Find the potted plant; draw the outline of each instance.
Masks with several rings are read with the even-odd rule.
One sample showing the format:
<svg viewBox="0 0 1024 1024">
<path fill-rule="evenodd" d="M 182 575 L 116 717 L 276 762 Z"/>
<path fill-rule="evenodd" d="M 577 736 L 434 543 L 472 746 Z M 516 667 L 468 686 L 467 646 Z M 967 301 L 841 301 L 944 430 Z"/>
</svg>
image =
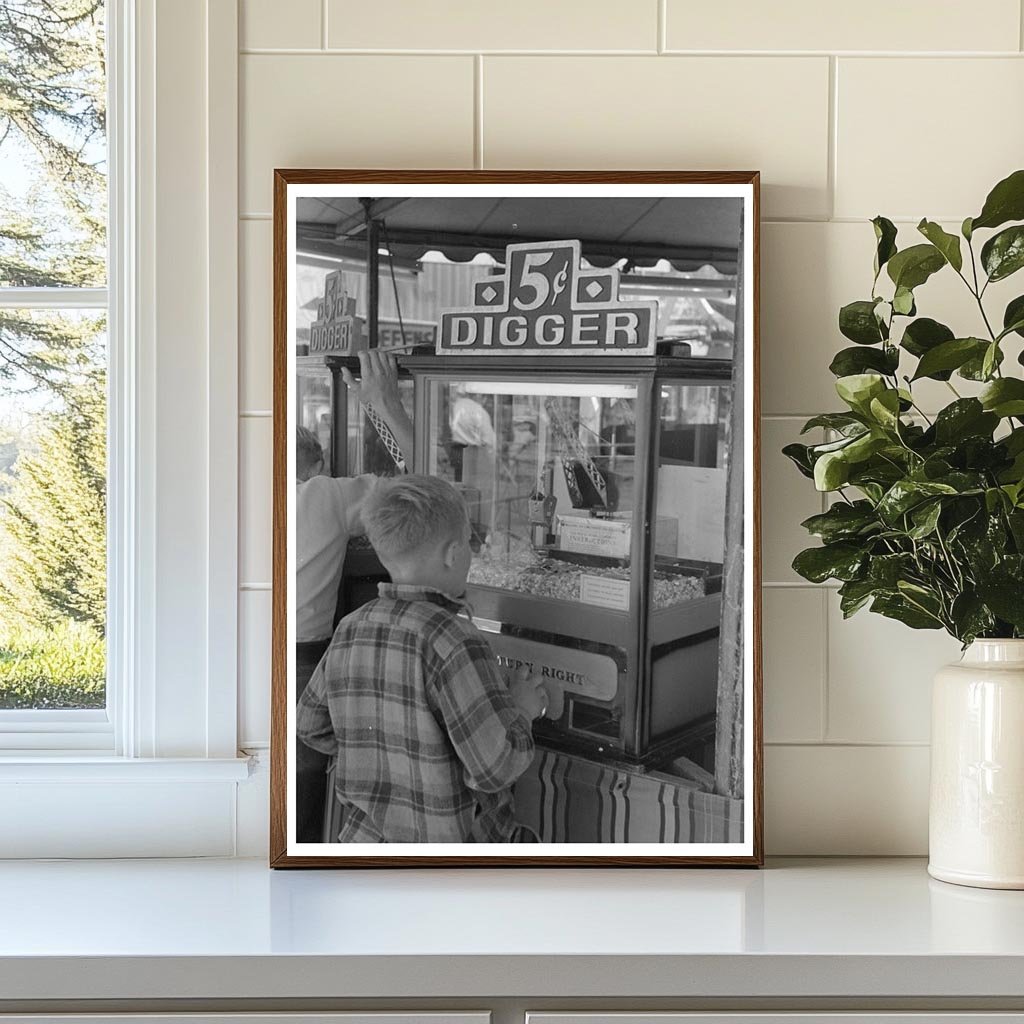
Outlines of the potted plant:
<svg viewBox="0 0 1024 1024">
<path fill-rule="evenodd" d="M 803 578 L 818 583 L 835 578 L 844 618 L 866 608 L 916 629 L 944 629 L 965 647 L 960 662 L 939 671 L 933 689 L 929 872 L 947 881 L 992 887 L 1024 888 L 1024 388 L 1017 336 L 1024 336 L 1024 293 L 1011 300 L 998 315 L 986 290 L 1024 268 L 1024 170 L 1018 170 L 992 188 L 978 216 L 965 219 L 958 235 L 925 218 L 916 227 L 923 239 L 899 249 L 895 224 L 881 216 L 872 219 L 876 240 L 872 297 L 848 303 L 839 311 L 839 331 L 852 345 L 839 350 L 829 365 L 844 409 L 812 417 L 803 429 L 825 428 L 824 444 L 791 444 L 783 450 L 800 471 L 833 499 L 827 511 L 802 523 L 822 543 L 798 553 L 792 566 Z M 914 290 L 939 272 L 955 276 L 974 298 L 978 314 L 975 326 L 945 325 L 918 313 Z M 925 413 L 914 390 L 925 380 L 937 381 L 949 391 L 949 402 L 934 416 Z"/>
</svg>

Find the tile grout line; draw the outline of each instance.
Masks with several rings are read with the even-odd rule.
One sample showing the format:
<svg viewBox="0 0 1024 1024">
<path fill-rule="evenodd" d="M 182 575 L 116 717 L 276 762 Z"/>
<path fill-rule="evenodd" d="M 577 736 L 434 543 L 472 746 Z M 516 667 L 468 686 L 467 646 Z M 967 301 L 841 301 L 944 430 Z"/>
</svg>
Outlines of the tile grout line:
<svg viewBox="0 0 1024 1024">
<path fill-rule="evenodd" d="M 827 111 L 828 123 L 826 184 L 828 195 L 829 222 L 834 221 L 836 210 L 836 187 L 838 168 L 838 83 L 839 74 L 838 58 L 830 55 L 828 67 L 828 102 Z"/>
<path fill-rule="evenodd" d="M 822 618 L 821 652 L 822 660 L 821 664 L 820 689 L 821 704 L 819 728 L 822 743 L 826 743 L 830 729 L 830 698 L 829 675 L 830 639 L 828 607 L 831 592 L 827 589 L 823 589 L 821 596 Z"/>
<path fill-rule="evenodd" d="M 326 51 L 328 48 L 328 12 L 329 0 L 322 0 L 321 7 L 321 51 Z"/>
<path fill-rule="evenodd" d="M 474 107 L 473 111 L 474 119 L 474 167 L 481 170 L 484 166 L 484 58 L 482 54 L 475 54 L 474 59 Z"/>
<path fill-rule="evenodd" d="M 823 742 L 792 740 L 777 740 L 771 741 L 765 740 L 764 747 L 812 748 L 820 750 L 851 749 L 924 749 L 930 748 L 930 743 L 925 741 L 870 741 L 842 740 Z"/>
<path fill-rule="evenodd" d="M 656 45 L 658 54 L 662 55 L 666 52 L 667 46 L 667 0 L 657 0 L 657 27 L 656 25 L 657 36 Z"/>
<path fill-rule="evenodd" d="M 820 725 L 822 742 L 827 744 L 831 728 L 830 687 L 830 633 L 829 608 L 830 590 L 822 587 L 823 591 L 821 598 L 822 622 L 821 644 L 820 651 L 822 656 L 820 689 L 821 697 L 821 716 Z M 822 492 L 819 499 L 822 513 L 827 511 L 828 505 L 826 493 Z M 831 437 L 831 431 L 825 431 L 826 440 Z"/>
<path fill-rule="evenodd" d="M 868 50 L 839 51 L 819 50 L 663 50 L 642 48 L 626 49 L 443 49 L 331 47 L 240 47 L 239 54 L 245 56 L 284 55 L 305 56 L 393 56 L 397 57 L 464 56 L 548 57 L 559 58 L 582 57 L 656 57 L 756 58 L 768 61 L 783 59 L 819 59 L 832 57 L 881 60 L 952 59 L 981 60 L 1004 60 L 1020 57 L 1020 49 L 993 51 L 891 51 L 882 53 Z"/>
</svg>

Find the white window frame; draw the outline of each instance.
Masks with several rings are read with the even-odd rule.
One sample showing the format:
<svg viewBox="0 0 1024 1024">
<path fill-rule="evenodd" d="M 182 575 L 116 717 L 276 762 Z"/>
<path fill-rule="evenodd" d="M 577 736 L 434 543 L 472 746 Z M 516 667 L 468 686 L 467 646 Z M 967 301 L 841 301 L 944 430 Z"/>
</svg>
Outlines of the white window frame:
<svg viewBox="0 0 1024 1024">
<path fill-rule="evenodd" d="M 238 540 L 237 139 L 238 1 L 225 0 L 107 0 L 110 180 L 108 289 L 89 289 L 95 308 L 108 308 L 108 711 L 6 712 L 0 718 L 0 856 L 119 856 L 176 854 L 229 855 L 234 852 L 237 787 L 248 775 L 248 762 L 237 753 Z M 85 290 L 70 290 L 67 297 L 48 293 L 16 296 L 22 306 L 32 299 L 82 308 Z M 12 289 L 2 297 L 6 306 L 16 300 Z"/>
</svg>

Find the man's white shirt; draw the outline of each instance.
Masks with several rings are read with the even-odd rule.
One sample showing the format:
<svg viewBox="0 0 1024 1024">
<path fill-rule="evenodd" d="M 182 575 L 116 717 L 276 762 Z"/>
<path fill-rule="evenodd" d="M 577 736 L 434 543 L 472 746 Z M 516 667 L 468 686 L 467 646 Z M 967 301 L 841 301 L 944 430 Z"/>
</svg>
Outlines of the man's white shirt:
<svg viewBox="0 0 1024 1024">
<path fill-rule="evenodd" d="M 333 632 L 333 620 L 346 550 L 350 537 L 365 533 L 362 510 L 367 499 L 374 491 L 381 478 L 373 475 L 364 475 L 353 478 L 335 478 L 319 476 L 297 483 L 296 522 L 296 641 L 303 642 L 329 639 Z"/>
</svg>

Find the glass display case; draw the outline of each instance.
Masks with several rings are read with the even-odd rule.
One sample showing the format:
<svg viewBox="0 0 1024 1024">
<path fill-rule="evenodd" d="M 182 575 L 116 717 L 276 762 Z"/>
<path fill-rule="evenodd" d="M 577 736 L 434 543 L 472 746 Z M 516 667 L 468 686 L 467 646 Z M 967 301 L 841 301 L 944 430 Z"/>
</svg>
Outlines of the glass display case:
<svg viewBox="0 0 1024 1024">
<path fill-rule="evenodd" d="M 546 718 L 535 727 L 545 744 L 632 763 L 657 764 L 672 756 L 701 723 L 713 721 L 716 705 L 722 572 L 724 557 L 730 375 L 729 362 L 666 357 L 559 358 L 528 366 L 514 359 L 424 355 L 403 358 L 415 381 L 416 470 L 449 479 L 464 494 L 475 539 L 468 594 L 475 618 L 505 666 L 527 664 L 543 678 L 551 698 Z"/>
</svg>

